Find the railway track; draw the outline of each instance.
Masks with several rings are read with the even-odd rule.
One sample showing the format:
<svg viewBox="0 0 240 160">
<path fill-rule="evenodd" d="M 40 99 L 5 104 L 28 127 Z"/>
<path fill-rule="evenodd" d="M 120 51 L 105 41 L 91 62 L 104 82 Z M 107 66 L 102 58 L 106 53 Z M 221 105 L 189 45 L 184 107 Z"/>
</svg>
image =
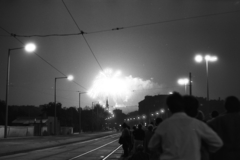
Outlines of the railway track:
<svg viewBox="0 0 240 160">
<path fill-rule="evenodd" d="M 32 151 L 30 152 L 13 155 L 10 156 L 0 157 L 0 160 L 16 160 L 21 159 L 28 160 L 51 160 L 55 159 L 62 160 L 86 160 L 90 159 L 103 160 L 107 160 L 120 159 L 122 153 L 122 149 L 121 145 L 118 144 L 118 141 L 120 134 L 117 134 L 113 135 L 100 138 L 90 140 L 82 142 L 75 143 L 47 149 Z"/>
</svg>

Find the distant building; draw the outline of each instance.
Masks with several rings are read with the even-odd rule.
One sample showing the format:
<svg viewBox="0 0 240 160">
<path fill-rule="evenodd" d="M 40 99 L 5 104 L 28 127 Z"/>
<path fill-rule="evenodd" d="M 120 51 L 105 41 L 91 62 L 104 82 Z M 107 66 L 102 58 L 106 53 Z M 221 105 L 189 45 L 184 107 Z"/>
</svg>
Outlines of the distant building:
<svg viewBox="0 0 240 160">
<path fill-rule="evenodd" d="M 145 99 L 139 102 L 139 106 L 138 104 L 139 109 L 138 111 L 140 115 L 146 115 L 146 117 L 148 120 L 149 121 L 155 119 L 156 117 L 167 118 L 169 114 L 168 109 L 166 103 L 166 99 L 168 95 L 156 95 L 154 96 L 145 96 Z"/>
<path fill-rule="evenodd" d="M 44 118 L 38 117 L 19 117 L 13 121 L 12 124 L 15 126 L 34 126 L 34 135 L 52 135 L 54 132 L 54 117 L 48 117 Z M 59 124 L 58 126 L 57 124 L 58 127 L 57 127 L 59 131 Z"/>
</svg>

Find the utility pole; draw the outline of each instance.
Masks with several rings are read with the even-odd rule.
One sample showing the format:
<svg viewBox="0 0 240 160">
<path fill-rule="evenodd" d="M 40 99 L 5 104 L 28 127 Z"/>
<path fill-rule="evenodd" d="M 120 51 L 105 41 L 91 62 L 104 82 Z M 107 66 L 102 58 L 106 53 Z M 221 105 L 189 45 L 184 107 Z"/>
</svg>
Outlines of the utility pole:
<svg viewBox="0 0 240 160">
<path fill-rule="evenodd" d="M 191 97 L 192 93 L 192 85 L 191 72 L 189 74 L 189 94 Z"/>
<path fill-rule="evenodd" d="M 79 95 L 79 135 L 81 132 L 81 127 L 82 129 L 81 124 L 81 119 L 82 115 L 81 114 L 82 110 L 80 100 L 81 94 L 84 94 L 88 92 L 82 92 L 78 91 Z"/>
</svg>

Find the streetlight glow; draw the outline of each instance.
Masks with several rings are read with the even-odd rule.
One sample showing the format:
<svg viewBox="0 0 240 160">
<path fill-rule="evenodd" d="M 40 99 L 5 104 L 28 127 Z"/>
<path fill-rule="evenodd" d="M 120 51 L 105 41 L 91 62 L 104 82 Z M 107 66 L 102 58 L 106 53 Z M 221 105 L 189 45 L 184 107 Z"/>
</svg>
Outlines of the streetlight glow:
<svg viewBox="0 0 240 160">
<path fill-rule="evenodd" d="M 70 75 L 66 78 L 70 81 L 71 81 L 75 78 L 71 75 Z"/>
<path fill-rule="evenodd" d="M 5 98 L 6 102 L 5 100 L 6 104 L 5 116 L 5 120 L 4 133 L 4 138 L 7 138 L 7 134 L 8 120 L 8 101 L 9 87 L 10 71 L 10 57 L 11 51 L 15 50 L 24 49 L 28 52 L 31 52 L 35 50 L 36 48 L 36 46 L 35 45 L 31 43 L 32 44 L 28 44 L 24 47 L 14 48 L 8 49 L 8 55 L 7 68 L 7 72 L 6 87 L 6 98 L 5 96 L 6 100 Z"/>
<path fill-rule="evenodd" d="M 24 47 L 27 52 L 32 52 L 36 50 L 36 45 L 32 43 L 27 44 L 25 47 Z"/>
<path fill-rule="evenodd" d="M 217 59 L 217 56 L 205 55 L 204 60 L 205 58 L 206 65 L 206 69 L 207 83 L 207 99 L 209 102 L 209 83 L 208 80 L 209 82 L 208 77 L 208 62 L 212 62 L 217 61 L 218 57 Z M 203 58 L 201 55 L 197 55 L 196 57 L 195 55 L 195 61 L 197 62 L 201 62 Z"/>
<path fill-rule="evenodd" d="M 202 62 L 203 58 L 202 55 L 198 55 L 196 56 L 195 57 L 195 61 L 198 62 Z"/>
<path fill-rule="evenodd" d="M 218 58 L 215 56 L 211 56 L 209 61 L 213 62 L 216 61 L 217 61 Z"/>
<path fill-rule="evenodd" d="M 189 83 L 189 79 L 185 78 L 181 79 L 179 79 L 178 82 L 178 84 L 183 85 L 187 85 Z"/>
</svg>

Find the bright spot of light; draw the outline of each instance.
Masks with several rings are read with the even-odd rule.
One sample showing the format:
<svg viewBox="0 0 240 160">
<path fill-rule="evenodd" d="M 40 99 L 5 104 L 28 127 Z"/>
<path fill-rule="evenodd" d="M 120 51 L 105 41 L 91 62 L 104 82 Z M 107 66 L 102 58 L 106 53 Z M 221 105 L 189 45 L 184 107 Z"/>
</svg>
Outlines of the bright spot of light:
<svg viewBox="0 0 240 160">
<path fill-rule="evenodd" d="M 107 97 L 110 101 L 110 99 L 115 103 L 114 107 L 125 107 L 127 106 L 123 104 L 126 102 L 130 99 L 133 94 L 133 90 L 138 90 L 150 89 L 154 87 L 159 87 L 159 85 L 154 83 L 150 80 L 143 80 L 140 78 L 135 78 L 130 75 L 131 76 L 124 76 L 121 71 L 115 71 L 111 69 L 105 69 L 104 71 L 99 73 L 95 79 L 91 88 L 89 89 L 88 94 L 90 97 L 94 99 L 98 99 L 98 101 L 103 101 L 103 103 L 106 99 Z"/>
<path fill-rule="evenodd" d="M 31 52 L 35 51 L 36 47 L 36 45 L 32 43 L 30 43 L 25 46 L 25 50 L 28 52 Z"/>
<path fill-rule="evenodd" d="M 70 81 L 71 81 L 75 78 L 71 75 L 70 75 L 66 78 Z"/>
<path fill-rule="evenodd" d="M 195 61 L 198 62 L 202 62 L 203 58 L 201 55 L 197 55 L 196 57 L 195 55 Z"/>
<path fill-rule="evenodd" d="M 185 85 L 189 83 L 189 79 L 187 78 L 182 78 L 184 79 L 179 79 L 178 82 L 178 84 L 183 85 Z"/>
<path fill-rule="evenodd" d="M 219 59 L 215 56 L 212 56 L 210 60 L 213 61 L 217 61 Z"/>
</svg>

